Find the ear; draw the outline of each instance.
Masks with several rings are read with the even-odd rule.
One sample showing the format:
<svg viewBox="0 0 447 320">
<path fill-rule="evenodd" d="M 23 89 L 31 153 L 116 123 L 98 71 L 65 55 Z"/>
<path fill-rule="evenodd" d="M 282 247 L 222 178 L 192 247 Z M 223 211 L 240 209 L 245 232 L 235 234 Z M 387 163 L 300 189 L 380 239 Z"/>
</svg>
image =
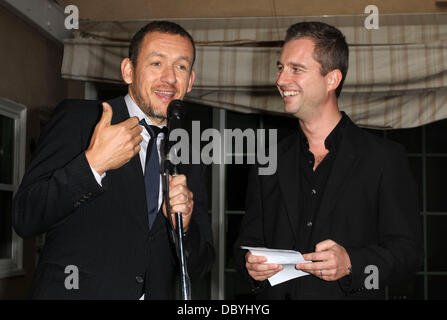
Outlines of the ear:
<svg viewBox="0 0 447 320">
<path fill-rule="evenodd" d="M 195 78 L 195 73 L 194 69 L 192 69 L 189 77 L 189 81 L 187 91 L 188 94 L 192 89 Z"/>
<path fill-rule="evenodd" d="M 123 80 L 129 85 L 130 84 L 132 84 L 134 68 L 132 62 L 129 58 L 124 58 L 121 63 L 121 72 Z"/>
<path fill-rule="evenodd" d="M 339 69 L 335 69 L 331 71 L 325 76 L 327 80 L 327 87 L 328 91 L 335 91 L 339 85 L 342 79 L 342 74 L 340 70 Z"/>
</svg>

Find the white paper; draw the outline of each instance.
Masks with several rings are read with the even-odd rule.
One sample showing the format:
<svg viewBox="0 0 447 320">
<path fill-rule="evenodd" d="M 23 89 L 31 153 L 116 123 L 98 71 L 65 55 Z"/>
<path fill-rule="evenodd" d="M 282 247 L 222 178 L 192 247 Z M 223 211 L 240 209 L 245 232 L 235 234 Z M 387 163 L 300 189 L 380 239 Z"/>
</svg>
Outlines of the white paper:
<svg viewBox="0 0 447 320">
<path fill-rule="evenodd" d="M 296 278 L 304 276 L 309 275 L 309 273 L 299 270 L 295 268 L 296 264 L 301 263 L 306 263 L 312 261 L 305 261 L 301 253 L 297 251 L 290 250 L 272 249 L 261 247 L 251 247 L 241 246 L 242 250 L 243 249 L 249 250 L 253 255 L 266 257 L 267 259 L 266 263 L 270 263 L 281 264 L 284 268 L 268 279 L 272 287 L 273 286 L 283 282 Z"/>
</svg>

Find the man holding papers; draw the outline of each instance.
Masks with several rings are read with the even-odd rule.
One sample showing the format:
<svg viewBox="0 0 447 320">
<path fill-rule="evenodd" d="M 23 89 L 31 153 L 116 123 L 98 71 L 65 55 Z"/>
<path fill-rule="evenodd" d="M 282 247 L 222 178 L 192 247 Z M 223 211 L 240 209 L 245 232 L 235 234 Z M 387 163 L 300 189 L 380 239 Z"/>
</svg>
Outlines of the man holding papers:
<svg viewBox="0 0 447 320">
<path fill-rule="evenodd" d="M 334 27 L 318 22 L 303 22 L 291 26 L 288 30 L 279 60 L 276 84 L 285 104 L 285 111 L 300 119 L 297 132 L 281 141 L 278 147 L 278 169 L 276 174 L 260 176 L 254 167 L 249 177 L 246 213 L 243 220 L 236 250 L 238 265 L 249 281 L 258 298 L 265 299 L 319 299 L 384 298 L 385 286 L 395 281 L 405 280 L 417 271 L 423 259 L 423 252 L 416 189 L 403 148 L 398 144 L 378 138 L 358 128 L 345 113 L 339 111 L 337 100 L 347 73 L 349 50 L 343 34 Z M 239 246 L 294 250 L 302 254 L 303 262 L 297 263 L 295 268 L 309 274 L 281 282 L 266 281 L 284 270 L 289 265 L 269 259 L 270 252 L 243 249 Z"/>
</svg>

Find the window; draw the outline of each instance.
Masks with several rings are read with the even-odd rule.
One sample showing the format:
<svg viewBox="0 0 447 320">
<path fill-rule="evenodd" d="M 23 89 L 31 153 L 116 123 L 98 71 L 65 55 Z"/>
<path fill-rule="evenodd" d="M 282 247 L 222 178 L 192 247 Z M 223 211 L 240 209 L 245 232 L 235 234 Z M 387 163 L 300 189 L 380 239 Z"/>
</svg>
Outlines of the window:
<svg viewBox="0 0 447 320">
<path fill-rule="evenodd" d="M 3 278 L 23 274 L 22 265 L 22 240 L 15 233 L 12 228 L 12 202 L 13 196 L 18 187 L 24 172 L 25 154 L 26 124 L 26 107 L 0 97 L 0 278 Z"/>
<path fill-rule="evenodd" d="M 419 207 L 421 215 L 425 253 L 424 264 L 421 270 L 414 276 L 413 280 L 399 287 L 388 287 L 388 299 L 447 299 L 443 286 L 447 281 L 447 259 L 445 253 L 447 249 L 443 236 L 447 233 L 447 209 L 444 184 L 447 178 L 447 120 L 442 120 L 421 127 L 386 131 L 368 130 L 375 134 L 402 144 L 406 149 L 409 163 L 419 191 Z"/>
<path fill-rule="evenodd" d="M 217 258 L 213 274 L 212 291 L 211 299 L 224 299 L 228 300 L 239 299 L 249 299 L 253 298 L 247 282 L 236 269 L 233 257 L 233 247 L 238 235 L 245 208 L 245 197 L 247 185 L 248 171 L 251 165 L 247 161 L 248 152 L 247 143 L 244 139 L 243 164 L 235 164 L 236 152 L 232 150 L 233 159 L 232 164 L 213 165 L 213 181 L 212 185 L 213 199 L 213 231 L 215 238 L 215 246 Z M 246 114 L 223 110 L 214 109 L 213 118 L 215 128 L 223 134 L 223 129 L 239 129 L 243 131 L 247 129 L 277 129 L 277 142 L 297 130 L 298 123 L 297 119 L 285 116 L 276 116 L 268 114 Z M 266 131 L 265 142 L 268 147 L 268 131 Z"/>
</svg>

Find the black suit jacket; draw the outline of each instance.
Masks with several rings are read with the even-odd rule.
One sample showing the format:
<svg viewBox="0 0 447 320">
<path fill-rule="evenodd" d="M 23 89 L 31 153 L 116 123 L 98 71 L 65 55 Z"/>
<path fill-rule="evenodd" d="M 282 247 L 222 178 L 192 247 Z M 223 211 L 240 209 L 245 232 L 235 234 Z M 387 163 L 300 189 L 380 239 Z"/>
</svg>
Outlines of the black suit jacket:
<svg viewBox="0 0 447 320">
<path fill-rule="evenodd" d="M 417 201 L 417 192 L 403 148 L 396 143 L 378 138 L 359 128 L 348 117 L 348 123 L 331 170 L 319 208 L 314 220 L 307 228 L 310 241 L 304 244 L 298 242 L 299 207 L 298 203 L 299 181 L 299 155 L 301 144 L 298 133 L 284 139 L 278 146 L 278 164 L 276 173 L 269 176 L 258 176 L 256 167 L 251 171 L 247 193 L 246 213 L 243 219 L 239 238 L 236 243 L 236 253 L 239 268 L 246 276 L 260 298 L 275 299 L 331 299 L 354 298 L 383 298 L 385 286 L 394 280 L 403 280 L 417 271 L 423 260 L 423 253 L 420 218 Z M 337 281 L 328 282 L 311 275 L 299 278 L 271 287 L 266 281 L 261 283 L 253 280 L 246 271 L 244 256 L 246 251 L 237 248 L 241 245 L 297 250 L 301 247 L 302 253 L 314 252 L 316 244 L 330 238 L 347 249 L 352 265 L 352 274 Z M 379 289 L 365 289 L 365 281 L 370 274 L 366 268 L 370 264 L 378 267 Z"/>
<path fill-rule="evenodd" d="M 100 187 L 96 182 L 85 156 L 94 129 L 102 114 L 101 101 L 65 100 L 57 107 L 53 116 L 40 138 L 35 156 L 20 186 L 13 203 L 14 225 L 16 232 L 24 238 L 46 233 L 46 242 L 33 280 L 31 296 L 35 298 L 64 299 L 76 298 L 83 299 L 139 299 L 142 293 L 149 299 L 166 299 L 172 297 L 172 286 L 174 275 L 178 273 L 178 262 L 168 236 L 166 220 L 160 211 L 151 230 L 149 229 L 144 180 L 139 155 L 135 155 L 127 164 L 118 169 L 108 171 Z M 180 173 L 186 174 L 188 186 L 194 194 L 194 210 L 185 242 L 189 272 L 193 280 L 201 277 L 210 270 L 214 257 L 214 251 L 207 209 L 207 198 L 204 181 L 204 169 L 199 165 L 185 165 L 180 167 Z M 123 96 L 109 101 L 113 110 L 112 125 L 130 118 Z M 64 283 L 69 273 L 64 273 L 66 266 L 75 265 L 79 271 L 79 289 L 67 290 Z"/>
</svg>

